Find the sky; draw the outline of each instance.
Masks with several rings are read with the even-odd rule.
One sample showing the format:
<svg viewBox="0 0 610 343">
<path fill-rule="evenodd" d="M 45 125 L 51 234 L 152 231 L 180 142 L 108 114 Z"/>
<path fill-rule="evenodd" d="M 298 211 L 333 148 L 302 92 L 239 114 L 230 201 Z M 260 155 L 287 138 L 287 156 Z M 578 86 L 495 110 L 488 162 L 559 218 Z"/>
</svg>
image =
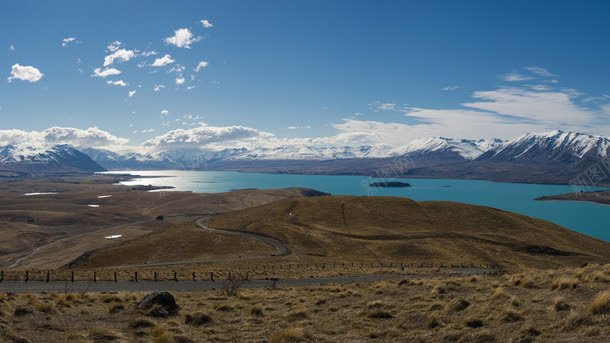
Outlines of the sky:
<svg viewBox="0 0 610 343">
<path fill-rule="evenodd" d="M 610 137 L 610 20 L 610 3 L 606 1 L 372 1 L 174 1 L 170 3 L 145 1 L 46 1 L 2 0 L 0 8 L 0 145 L 67 143 L 82 147 L 104 147 L 116 149 L 215 149 L 228 146 L 337 145 L 403 145 L 416 138 L 438 136 L 457 138 L 513 138 L 528 132 L 543 132 L 558 129 Z"/>
</svg>

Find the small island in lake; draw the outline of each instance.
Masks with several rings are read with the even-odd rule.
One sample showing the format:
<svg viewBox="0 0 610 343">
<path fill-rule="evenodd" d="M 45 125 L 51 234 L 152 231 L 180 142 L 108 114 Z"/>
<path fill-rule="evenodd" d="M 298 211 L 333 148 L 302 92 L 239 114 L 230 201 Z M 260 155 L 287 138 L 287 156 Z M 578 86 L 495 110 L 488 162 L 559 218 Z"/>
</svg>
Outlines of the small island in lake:
<svg viewBox="0 0 610 343">
<path fill-rule="evenodd" d="M 604 190 L 600 191 L 580 192 L 548 196 L 544 196 L 536 198 L 536 200 L 560 200 L 581 201 L 592 202 L 601 204 L 610 205 L 610 191 Z"/>
<path fill-rule="evenodd" d="M 408 183 L 404 182 L 393 181 L 390 181 L 386 182 L 376 182 L 369 184 L 369 187 L 376 187 L 395 188 L 401 188 L 410 187 L 412 186 Z"/>
</svg>

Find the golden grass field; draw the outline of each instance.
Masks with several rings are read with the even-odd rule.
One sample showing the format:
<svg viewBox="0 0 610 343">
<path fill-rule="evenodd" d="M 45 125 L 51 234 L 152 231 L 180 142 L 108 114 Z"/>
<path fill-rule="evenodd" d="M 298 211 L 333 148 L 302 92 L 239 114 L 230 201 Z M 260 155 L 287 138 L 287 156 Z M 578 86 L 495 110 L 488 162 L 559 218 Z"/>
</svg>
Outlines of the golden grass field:
<svg viewBox="0 0 610 343">
<path fill-rule="evenodd" d="M 496 276 L 457 278 L 441 277 L 340 285 L 269 289 L 238 289 L 236 296 L 228 296 L 222 289 L 173 294 L 180 308 L 178 315 L 164 318 L 149 312 L 135 309 L 135 305 L 145 294 L 139 293 L 0 294 L 0 336 L 3 342 L 325 342 L 594 342 L 610 342 L 610 265 L 589 265 L 584 267 L 547 270 L 528 270 L 521 273 Z"/>
<path fill-rule="evenodd" d="M 610 262 L 610 244 L 566 229 L 548 222 L 492 208 L 447 202 L 417 202 L 402 198 L 380 197 L 322 196 L 320 197 L 285 199 L 264 205 L 210 217 L 206 222 L 209 227 L 259 233 L 279 239 L 291 249 L 291 255 L 266 259 L 270 263 L 366 263 L 375 262 L 498 265 L 507 268 L 547 268 L 565 266 L 577 266 L 586 262 Z M 179 226 L 171 227 L 134 240 L 95 250 L 74 265 L 82 267 L 107 267 L 177 261 L 180 257 L 175 252 L 180 251 L 184 259 L 206 259 L 214 260 L 213 256 L 242 258 L 244 264 L 253 262 L 248 257 L 268 255 L 273 251 L 252 239 L 242 239 L 203 232 L 190 222 Z"/>
</svg>

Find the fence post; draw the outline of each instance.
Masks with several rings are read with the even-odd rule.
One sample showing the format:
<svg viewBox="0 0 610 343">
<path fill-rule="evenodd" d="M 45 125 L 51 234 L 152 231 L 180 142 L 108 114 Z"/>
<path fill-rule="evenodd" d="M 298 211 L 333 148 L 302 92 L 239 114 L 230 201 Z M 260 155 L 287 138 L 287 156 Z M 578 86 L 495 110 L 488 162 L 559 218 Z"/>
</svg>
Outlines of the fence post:
<svg viewBox="0 0 610 343">
<path fill-rule="evenodd" d="M 25 274 L 25 282 L 27 283 L 29 280 L 29 271 L 26 271 Z"/>
<path fill-rule="evenodd" d="M 117 277 L 117 273 L 116 270 L 113 274 L 114 280 L 114 282 L 117 282 L 118 281 Z"/>
<path fill-rule="evenodd" d="M 138 272 L 136 271 L 134 272 L 135 282 L 138 282 Z"/>
<path fill-rule="evenodd" d="M 192 272 L 192 279 L 195 283 L 196 279 L 196 273 L 194 272 Z"/>
<path fill-rule="evenodd" d="M 177 282 L 178 280 L 177 276 L 177 272 L 174 271 L 174 281 Z"/>
<path fill-rule="evenodd" d="M 74 275 L 74 271 L 71 271 L 71 282 L 73 283 L 75 279 Z"/>
<path fill-rule="evenodd" d="M 93 281 L 94 283 L 97 282 L 97 274 L 95 271 L 93 274 Z"/>
<path fill-rule="evenodd" d="M 214 282 L 215 281 L 214 278 L 214 273 L 212 272 L 210 272 L 210 280 Z"/>
<path fill-rule="evenodd" d="M 0 282 L 2 282 L 4 278 L 4 272 L 2 269 L 0 272 Z"/>
<path fill-rule="evenodd" d="M 50 280 L 50 271 L 47 271 L 46 278 L 46 279 L 47 284 Z"/>
<path fill-rule="evenodd" d="M 228 275 L 228 279 L 231 280 L 231 273 L 229 270 Z"/>
</svg>

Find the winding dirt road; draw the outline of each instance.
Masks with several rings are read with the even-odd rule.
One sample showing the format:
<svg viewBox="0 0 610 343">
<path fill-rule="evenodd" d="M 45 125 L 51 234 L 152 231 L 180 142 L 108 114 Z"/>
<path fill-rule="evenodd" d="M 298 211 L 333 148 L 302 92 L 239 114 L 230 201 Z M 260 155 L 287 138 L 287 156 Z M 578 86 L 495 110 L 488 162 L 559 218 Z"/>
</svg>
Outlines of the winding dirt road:
<svg viewBox="0 0 610 343">
<path fill-rule="evenodd" d="M 255 239 L 263 242 L 275 248 L 277 250 L 270 256 L 285 256 L 291 253 L 290 249 L 281 241 L 275 238 L 261 234 L 236 230 L 232 230 L 216 229 L 207 227 L 202 221 L 210 217 L 204 217 L 196 221 L 196 225 L 200 228 L 207 231 L 220 234 L 236 236 Z"/>
</svg>

